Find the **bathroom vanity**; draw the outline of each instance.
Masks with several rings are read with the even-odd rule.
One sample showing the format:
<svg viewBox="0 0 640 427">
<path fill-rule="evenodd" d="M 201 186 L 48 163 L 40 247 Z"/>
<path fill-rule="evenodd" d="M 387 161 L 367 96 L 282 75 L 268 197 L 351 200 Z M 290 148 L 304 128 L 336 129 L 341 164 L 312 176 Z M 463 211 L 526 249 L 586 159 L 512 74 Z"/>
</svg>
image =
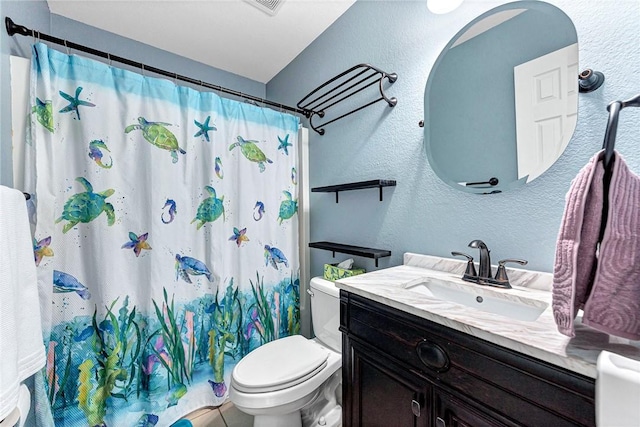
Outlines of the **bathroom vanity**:
<svg viewBox="0 0 640 427">
<path fill-rule="evenodd" d="M 343 354 L 350 357 L 343 361 L 343 373 L 347 387 L 343 402 L 346 409 L 344 417 L 347 426 L 495 426 L 586 426 L 595 424 L 594 405 L 594 380 L 520 354 L 351 293 L 343 291 L 341 297 L 341 326 L 344 334 Z"/>
<path fill-rule="evenodd" d="M 595 426 L 595 393 L 596 357 L 602 349 L 611 348 L 630 357 L 640 358 L 640 350 L 636 343 L 611 337 L 576 324 L 576 337 L 572 339 L 557 332 L 551 311 L 551 274 L 509 269 L 508 274 L 515 289 L 499 290 L 464 283 L 460 280 L 465 262 L 406 253 L 404 265 L 337 281 L 341 293 L 341 329 L 343 336 L 343 425 L 351 427 L 392 426 L 450 427 L 455 426 Z M 430 294 L 438 285 L 473 294 L 475 300 L 453 302 L 455 294 Z M 522 304 L 534 304 L 540 312 L 524 318 L 513 318 Z M 512 307 L 479 307 L 494 297 L 516 305 Z M 478 307 L 473 307 L 474 301 L 480 301 Z"/>
</svg>

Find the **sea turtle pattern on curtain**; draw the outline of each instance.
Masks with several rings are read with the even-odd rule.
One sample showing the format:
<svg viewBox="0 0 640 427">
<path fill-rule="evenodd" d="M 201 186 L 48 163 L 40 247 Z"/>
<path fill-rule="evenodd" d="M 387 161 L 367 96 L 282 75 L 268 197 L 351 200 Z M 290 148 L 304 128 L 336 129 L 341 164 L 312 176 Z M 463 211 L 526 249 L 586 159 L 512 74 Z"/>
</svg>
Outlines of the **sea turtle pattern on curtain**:
<svg viewBox="0 0 640 427">
<path fill-rule="evenodd" d="M 231 369 L 249 351 L 266 342 L 299 332 L 299 284 L 297 190 L 297 117 L 180 86 L 171 81 L 149 77 L 74 55 L 66 55 L 39 43 L 34 45 L 31 81 L 31 127 L 27 165 L 29 191 L 38 203 L 33 252 L 37 264 L 48 365 L 35 383 L 38 425 L 79 426 L 167 426 L 199 407 L 221 404 L 227 396 Z"/>
</svg>

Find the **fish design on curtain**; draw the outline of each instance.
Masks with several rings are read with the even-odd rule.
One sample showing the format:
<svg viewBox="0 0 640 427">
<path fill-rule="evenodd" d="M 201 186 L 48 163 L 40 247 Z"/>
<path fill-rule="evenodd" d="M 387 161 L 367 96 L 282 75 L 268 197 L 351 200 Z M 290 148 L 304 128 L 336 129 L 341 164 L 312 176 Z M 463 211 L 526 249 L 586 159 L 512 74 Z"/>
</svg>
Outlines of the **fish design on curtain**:
<svg viewBox="0 0 640 427">
<path fill-rule="evenodd" d="M 46 370 L 36 379 L 36 417 L 39 425 L 90 426 L 167 426 L 199 407 L 219 405 L 226 399 L 231 369 L 245 354 L 265 342 L 299 332 L 299 284 L 297 187 L 290 174 L 297 166 L 297 117 L 183 87 L 166 80 L 147 77 L 81 57 L 63 54 L 38 42 L 33 49 L 30 122 L 31 130 L 26 168 L 29 173 L 28 191 L 37 195 L 37 221 L 34 238 L 34 258 L 37 262 L 45 344 L 48 351 Z"/>
</svg>

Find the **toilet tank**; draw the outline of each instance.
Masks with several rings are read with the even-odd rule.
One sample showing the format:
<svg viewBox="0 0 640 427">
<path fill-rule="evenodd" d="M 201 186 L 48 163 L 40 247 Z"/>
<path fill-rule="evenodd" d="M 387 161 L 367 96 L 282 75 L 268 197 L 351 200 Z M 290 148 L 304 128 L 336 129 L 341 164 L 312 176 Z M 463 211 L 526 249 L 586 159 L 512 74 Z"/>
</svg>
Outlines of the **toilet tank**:
<svg viewBox="0 0 640 427">
<path fill-rule="evenodd" d="M 342 337 L 339 328 L 340 305 L 339 300 L 339 290 L 333 282 L 324 279 L 320 277 L 311 278 L 310 287 L 312 293 L 311 300 L 311 313 L 313 328 L 316 338 L 325 345 L 338 352 L 341 352 Z"/>
</svg>

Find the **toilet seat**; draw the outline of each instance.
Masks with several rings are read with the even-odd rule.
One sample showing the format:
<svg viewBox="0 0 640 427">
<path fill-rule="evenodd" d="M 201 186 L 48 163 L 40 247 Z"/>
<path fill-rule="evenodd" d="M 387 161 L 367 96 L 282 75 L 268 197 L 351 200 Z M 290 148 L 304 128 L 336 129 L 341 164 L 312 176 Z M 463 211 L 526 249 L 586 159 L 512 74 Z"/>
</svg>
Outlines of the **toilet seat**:
<svg viewBox="0 0 640 427">
<path fill-rule="evenodd" d="M 329 351 L 315 342 L 298 335 L 294 335 L 267 343 L 251 352 L 238 363 L 233 371 L 233 386 L 239 391 L 247 393 L 262 393 L 286 389 L 301 383 L 316 375 L 326 367 Z"/>
</svg>

